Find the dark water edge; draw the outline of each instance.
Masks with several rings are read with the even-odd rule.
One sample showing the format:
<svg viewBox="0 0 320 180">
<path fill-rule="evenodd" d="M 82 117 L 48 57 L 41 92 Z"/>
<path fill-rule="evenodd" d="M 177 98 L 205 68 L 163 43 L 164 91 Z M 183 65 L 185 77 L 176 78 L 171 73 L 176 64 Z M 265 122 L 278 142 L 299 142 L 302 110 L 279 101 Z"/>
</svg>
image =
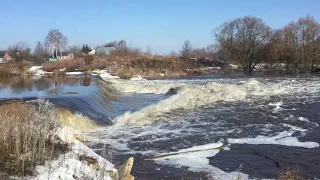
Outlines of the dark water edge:
<svg viewBox="0 0 320 180">
<path fill-rule="evenodd" d="M 226 151 L 222 151 L 215 156 L 210 158 L 210 165 L 218 168 L 224 171 L 237 171 L 239 168 L 239 164 L 242 164 L 241 172 L 248 174 L 253 177 L 260 178 L 276 178 L 278 174 L 281 170 L 298 170 L 303 176 L 307 178 L 320 177 L 320 164 L 319 160 L 320 152 L 320 148 L 307 149 L 307 148 L 292 147 L 277 145 L 251 145 L 248 144 L 244 145 L 230 145 L 231 150 Z M 306 158 L 304 161 L 304 157 L 315 157 L 313 158 Z"/>
</svg>

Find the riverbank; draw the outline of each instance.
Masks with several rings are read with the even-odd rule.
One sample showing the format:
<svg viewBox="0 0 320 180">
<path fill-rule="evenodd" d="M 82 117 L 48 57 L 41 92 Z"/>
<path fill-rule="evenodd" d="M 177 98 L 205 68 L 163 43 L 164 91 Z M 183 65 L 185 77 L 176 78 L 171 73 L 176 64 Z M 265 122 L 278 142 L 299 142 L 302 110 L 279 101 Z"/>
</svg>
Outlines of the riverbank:
<svg viewBox="0 0 320 180">
<path fill-rule="evenodd" d="M 87 140 L 81 136 L 81 133 L 98 128 L 98 125 L 84 116 L 76 115 L 65 109 L 54 107 L 51 103 L 41 100 L 29 101 L 27 104 L 19 103 L 8 104 L 0 106 L 0 171 L 0 178 L 11 179 L 20 178 L 37 180 L 48 179 L 52 180 L 61 179 L 99 179 L 114 180 L 122 178 L 124 180 L 134 179 L 130 174 L 133 163 L 132 158 L 116 169 L 114 165 L 107 160 L 108 156 L 102 157 L 85 145 Z M 108 154 L 107 149 L 104 149 L 104 153 Z"/>
<path fill-rule="evenodd" d="M 31 64 L 25 61 L 21 61 L 23 62 L 15 63 L 0 63 L 0 77 L 7 76 L 25 76 L 27 75 L 27 71 L 30 69 L 31 65 Z"/>
<path fill-rule="evenodd" d="M 83 73 L 92 74 L 92 71 L 97 70 L 107 70 L 110 74 L 118 76 L 123 79 L 129 79 L 135 76 L 141 76 L 146 79 L 161 79 L 177 77 L 183 77 L 191 75 L 200 75 L 216 73 L 227 71 L 238 71 L 238 66 L 229 64 L 222 61 L 205 58 L 194 58 L 174 57 L 152 56 L 91 56 L 89 55 L 84 57 L 80 57 L 73 59 L 63 61 L 43 63 L 41 66 L 33 66 L 32 68 L 30 64 L 12 63 L 8 63 L 0 64 L 0 76 L 27 75 L 25 74 L 34 75 L 57 75 Z"/>
</svg>

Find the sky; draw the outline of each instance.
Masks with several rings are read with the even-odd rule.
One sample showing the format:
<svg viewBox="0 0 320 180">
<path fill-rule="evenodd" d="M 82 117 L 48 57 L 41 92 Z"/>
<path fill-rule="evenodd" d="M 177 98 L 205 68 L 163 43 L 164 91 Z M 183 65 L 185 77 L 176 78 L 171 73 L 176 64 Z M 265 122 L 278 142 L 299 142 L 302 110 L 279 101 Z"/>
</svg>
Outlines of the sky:
<svg viewBox="0 0 320 180">
<path fill-rule="evenodd" d="M 0 49 L 7 49 L 9 46 L 19 42 L 26 42 L 32 49 L 36 45 L 37 41 L 43 42 L 45 37 L 50 29 L 58 29 L 68 38 L 69 46 L 76 45 L 88 44 L 93 47 L 112 41 L 116 41 L 125 40 L 129 46 L 144 49 L 150 47 L 153 53 L 160 54 L 164 54 L 173 51 L 179 52 L 184 41 L 189 40 L 194 48 L 201 48 L 214 43 L 215 41 L 211 30 L 228 21 L 249 15 L 261 18 L 266 24 L 275 29 L 281 28 L 290 22 L 295 21 L 300 17 L 304 17 L 309 14 L 320 23 L 320 0 L 204 0 L 164 0 L 160 1 L 152 0 L 56 0 L 52 1 L 42 0 L 2 0 L 0 8 L 0 15 L 1 19 L 0 30 Z"/>
</svg>

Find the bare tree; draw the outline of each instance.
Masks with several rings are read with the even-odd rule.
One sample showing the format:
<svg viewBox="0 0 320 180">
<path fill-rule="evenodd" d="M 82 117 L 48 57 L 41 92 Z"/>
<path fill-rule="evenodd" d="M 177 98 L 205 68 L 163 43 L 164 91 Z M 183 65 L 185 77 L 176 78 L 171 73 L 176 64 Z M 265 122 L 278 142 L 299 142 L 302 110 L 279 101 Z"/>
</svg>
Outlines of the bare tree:
<svg viewBox="0 0 320 180">
<path fill-rule="evenodd" d="M 58 51 L 62 52 L 61 51 L 66 48 L 68 41 L 66 37 L 57 29 L 51 29 L 48 33 L 48 34 L 45 39 L 45 47 L 47 51 L 51 54 L 53 58 L 58 56 Z"/>
<path fill-rule="evenodd" d="M 168 56 L 173 57 L 178 57 L 179 55 L 177 52 L 173 51 L 171 51 L 168 55 Z"/>
<path fill-rule="evenodd" d="M 122 49 L 126 49 L 127 48 L 127 44 L 126 41 L 122 40 L 118 43 L 118 48 L 124 50 Z"/>
<path fill-rule="evenodd" d="M 58 49 L 60 53 L 61 58 L 62 56 L 62 52 L 65 51 L 68 43 L 68 41 L 67 37 L 62 34 L 61 33 L 58 41 L 58 45 L 57 43 L 58 47 Z"/>
<path fill-rule="evenodd" d="M 248 17 L 250 16 L 239 19 L 236 19 L 230 22 L 227 22 L 223 24 L 213 32 L 216 39 L 223 53 L 225 53 L 229 58 L 238 62 L 242 65 L 243 69 L 246 74 L 251 74 L 257 64 L 265 59 L 268 53 L 270 46 L 269 42 L 270 38 L 271 30 L 267 25 L 265 25 L 261 19 L 254 17 Z"/>
<path fill-rule="evenodd" d="M 8 51 L 10 55 L 13 59 L 18 62 L 24 60 L 29 60 L 30 58 L 30 52 L 31 50 L 27 44 L 23 42 L 21 42 L 16 44 L 15 44 L 9 47 L 8 46 Z"/>
<path fill-rule="evenodd" d="M 152 50 L 150 45 L 149 44 L 146 48 L 145 53 L 147 55 L 152 55 Z"/>
<path fill-rule="evenodd" d="M 312 17 L 308 16 L 304 18 L 300 18 L 297 22 L 292 22 L 290 23 L 282 29 L 278 30 L 273 33 L 272 42 L 273 46 L 271 54 L 271 60 L 280 63 L 286 63 L 286 71 L 292 73 L 306 72 L 311 70 L 316 67 L 320 64 L 320 27 L 319 23 L 315 21 Z"/>
<path fill-rule="evenodd" d="M 118 47 L 118 45 L 117 41 L 111 41 L 113 42 L 109 42 L 102 46 L 105 47 Z"/>
<path fill-rule="evenodd" d="M 192 49 L 191 53 L 192 57 L 201 58 L 208 58 L 208 55 L 205 48 L 199 48 L 195 49 Z"/>
<path fill-rule="evenodd" d="M 70 53 L 74 53 L 75 54 L 81 52 L 81 46 L 78 46 L 74 45 L 72 46 L 71 46 L 68 48 Z"/>
<path fill-rule="evenodd" d="M 33 55 L 34 55 L 36 61 L 39 62 L 43 61 L 43 60 L 45 57 L 45 51 L 44 46 L 40 43 L 42 42 L 37 42 L 36 46 L 35 47 Z"/>
<path fill-rule="evenodd" d="M 190 57 L 192 50 L 192 46 L 189 40 L 186 40 L 183 45 L 182 47 L 181 54 L 183 57 Z"/>
<path fill-rule="evenodd" d="M 207 46 L 206 49 L 205 48 L 207 54 L 209 58 L 213 59 L 216 58 L 216 54 L 218 53 L 220 48 L 219 46 L 214 44 L 211 44 Z"/>
<path fill-rule="evenodd" d="M 287 26 L 284 29 L 285 36 L 287 36 L 292 41 L 288 41 L 291 43 L 295 45 L 296 51 L 296 61 L 298 62 L 297 66 L 303 71 L 305 71 L 309 70 L 315 66 L 317 59 L 313 53 L 315 53 L 317 48 L 317 40 L 320 36 L 320 27 L 319 23 L 315 21 L 312 17 L 308 16 L 305 18 L 301 18 L 296 22 L 292 22 Z"/>
</svg>

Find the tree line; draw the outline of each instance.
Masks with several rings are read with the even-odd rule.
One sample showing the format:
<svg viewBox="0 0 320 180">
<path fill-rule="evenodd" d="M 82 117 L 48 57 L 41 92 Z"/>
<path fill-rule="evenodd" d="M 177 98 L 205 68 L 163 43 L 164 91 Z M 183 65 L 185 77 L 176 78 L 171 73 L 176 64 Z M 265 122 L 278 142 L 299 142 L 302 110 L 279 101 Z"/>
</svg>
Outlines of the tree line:
<svg viewBox="0 0 320 180">
<path fill-rule="evenodd" d="M 187 57 L 208 57 L 226 61 L 229 62 L 236 62 L 242 66 L 244 73 L 251 74 L 254 70 L 257 64 L 262 63 L 266 63 L 272 68 L 276 69 L 281 67 L 283 69 L 288 73 L 305 73 L 319 68 L 320 60 L 320 25 L 312 16 L 307 16 L 291 22 L 282 28 L 274 30 L 263 22 L 260 18 L 248 16 L 242 18 L 238 18 L 224 23 L 211 31 L 217 43 L 211 45 L 206 48 L 198 49 L 193 49 L 189 41 L 184 41 L 180 55 Z"/>
</svg>

